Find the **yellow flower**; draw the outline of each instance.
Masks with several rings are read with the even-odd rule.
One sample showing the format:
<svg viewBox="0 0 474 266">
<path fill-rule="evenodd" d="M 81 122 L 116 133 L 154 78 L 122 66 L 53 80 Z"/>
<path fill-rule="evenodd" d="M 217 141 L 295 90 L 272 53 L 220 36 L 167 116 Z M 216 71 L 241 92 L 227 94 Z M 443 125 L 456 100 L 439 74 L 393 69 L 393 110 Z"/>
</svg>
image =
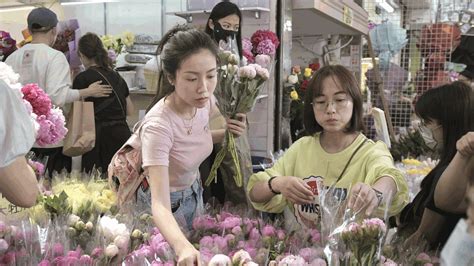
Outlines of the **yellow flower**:
<svg viewBox="0 0 474 266">
<path fill-rule="evenodd" d="M 133 45 L 135 36 L 134 35 L 133 33 L 129 31 L 126 31 L 122 33 L 122 41 L 124 45 L 129 47 Z"/>
<path fill-rule="evenodd" d="M 290 98 L 295 101 L 298 100 L 299 100 L 299 96 L 296 90 L 293 89 L 290 94 Z"/>
<path fill-rule="evenodd" d="M 312 73 L 312 69 L 310 68 L 305 68 L 304 75 L 306 78 L 307 78 L 311 77 Z"/>
<path fill-rule="evenodd" d="M 413 159 L 406 159 L 402 160 L 402 163 L 406 165 L 412 165 L 416 166 L 421 165 L 421 162 L 419 160 Z"/>
</svg>

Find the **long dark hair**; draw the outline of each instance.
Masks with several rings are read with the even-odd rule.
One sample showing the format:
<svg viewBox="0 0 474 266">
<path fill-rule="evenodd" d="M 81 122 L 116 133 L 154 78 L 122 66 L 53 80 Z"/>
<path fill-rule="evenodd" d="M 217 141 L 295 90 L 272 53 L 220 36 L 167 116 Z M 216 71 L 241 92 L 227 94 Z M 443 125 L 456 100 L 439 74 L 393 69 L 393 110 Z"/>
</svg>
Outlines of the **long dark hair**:
<svg viewBox="0 0 474 266">
<path fill-rule="evenodd" d="M 421 185 L 421 189 L 427 193 L 432 190 L 433 179 L 440 174 L 447 167 L 454 157 L 457 151 L 456 146 L 456 142 L 469 131 L 474 131 L 474 96 L 473 89 L 468 85 L 463 82 L 458 81 L 452 83 L 428 90 L 420 97 L 415 106 L 415 113 L 422 119 L 428 122 L 436 121 L 442 126 L 443 132 L 443 144 L 440 150 L 439 162 L 422 181 Z M 426 200 L 415 205 L 415 213 L 421 213 L 426 204 Z"/>
<path fill-rule="evenodd" d="M 229 1 L 222 1 L 214 6 L 207 21 L 205 31 L 208 35 L 209 34 L 214 40 L 213 31 L 209 26 L 210 19 L 215 23 L 219 20 L 230 15 L 236 15 L 239 17 L 239 21 L 240 25 L 236 37 L 239 55 L 242 59 L 242 39 L 241 35 L 242 17 L 241 11 L 237 5 Z"/>
<path fill-rule="evenodd" d="M 209 50 L 216 58 L 217 62 L 218 54 L 218 48 L 214 41 L 205 33 L 187 25 L 177 25 L 166 33 L 163 37 L 158 48 L 160 56 L 160 70 L 158 74 L 158 88 L 157 93 L 152 102 L 147 108 L 147 112 L 158 102 L 164 97 L 168 95 L 174 91 L 174 87 L 169 82 L 167 76 L 171 77 L 175 80 L 177 70 L 181 67 L 181 63 L 189 57 L 203 49 Z"/>
<path fill-rule="evenodd" d="M 95 34 L 89 32 L 82 36 L 79 41 L 79 46 L 78 50 L 81 54 L 90 59 L 93 59 L 98 66 L 108 70 L 112 69 L 112 63 L 109 57 L 108 58 L 108 53 L 104 47 L 102 42 L 99 37 Z"/>
<path fill-rule="evenodd" d="M 330 78 L 337 79 L 338 83 L 341 85 L 343 90 L 351 97 L 353 104 L 353 112 L 347 132 L 352 132 L 361 131 L 363 128 L 363 102 L 359 84 L 352 73 L 346 68 L 340 65 L 329 65 L 323 67 L 314 74 L 308 85 L 305 97 L 304 106 L 304 117 L 303 117 L 306 134 L 311 135 L 315 134 L 317 132 L 322 132 L 323 130 L 322 126 L 316 121 L 314 111 L 313 105 L 312 105 L 315 98 L 322 93 L 323 87 L 323 83 L 326 78 Z"/>
</svg>

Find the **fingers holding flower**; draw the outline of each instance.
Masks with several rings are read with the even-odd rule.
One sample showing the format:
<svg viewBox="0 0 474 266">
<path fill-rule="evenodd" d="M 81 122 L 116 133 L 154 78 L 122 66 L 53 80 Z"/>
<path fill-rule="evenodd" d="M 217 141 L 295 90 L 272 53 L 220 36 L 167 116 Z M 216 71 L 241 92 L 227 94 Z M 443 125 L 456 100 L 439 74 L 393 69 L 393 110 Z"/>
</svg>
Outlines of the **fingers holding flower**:
<svg viewBox="0 0 474 266">
<path fill-rule="evenodd" d="M 370 185 L 363 183 L 359 182 L 354 185 L 351 190 L 348 205 L 349 209 L 350 207 L 356 214 L 364 209 L 367 216 L 372 214 L 372 213 L 379 205 L 379 199 L 377 196 L 376 192 Z"/>
</svg>

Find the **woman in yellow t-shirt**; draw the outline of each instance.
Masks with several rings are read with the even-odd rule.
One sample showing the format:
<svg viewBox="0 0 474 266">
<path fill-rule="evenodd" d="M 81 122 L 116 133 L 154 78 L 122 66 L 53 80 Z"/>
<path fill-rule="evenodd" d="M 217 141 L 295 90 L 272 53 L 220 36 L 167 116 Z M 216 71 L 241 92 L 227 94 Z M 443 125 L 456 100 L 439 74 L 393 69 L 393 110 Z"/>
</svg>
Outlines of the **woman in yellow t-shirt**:
<svg viewBox="0 0 474 266">
<path fill-rule="evenodd" d="M 361 211 L 370 216 L 376 209 L 381 211 L 376 213 L 382 215 L 384 198 L 391 199 L 389 214 L 396 215 L 408 202 L 407 184 L 402 174 L 394 166 L 392 157 L 384 143 L 369 140 L 361 133 L 363 112 L 361 91 L 354 76 L 344 66 L 325 66 L 316 73 L 310 83 L 306 92 L 304 108 L 304 125 L 309 135 L 296 141 L 273 167 L 251 176 L 247 188 L 250 200 L 256 209 L 268 212 L 278 213 L 285 212 L 286 223 L 296 220 L 298 224 L 313 228 L 317 224 L 319 213 L 319 199 L 314 196 L 318 193 L 315 184 L 321 181 L 324 186 L 335 186 L 339 201 L 348 200 L 348 207 L 357 212 Z"/>
</svg>

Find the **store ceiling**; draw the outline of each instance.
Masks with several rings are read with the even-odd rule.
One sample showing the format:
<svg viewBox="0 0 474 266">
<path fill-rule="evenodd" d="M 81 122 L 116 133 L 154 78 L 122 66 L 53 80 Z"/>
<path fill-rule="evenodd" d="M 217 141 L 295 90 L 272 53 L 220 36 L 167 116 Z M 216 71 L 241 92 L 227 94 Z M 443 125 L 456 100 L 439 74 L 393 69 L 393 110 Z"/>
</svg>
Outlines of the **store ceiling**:
<svg viewBox="0 0 474 266">
<path fill-rule="evenodd" d="M 15 7 L 27 5 L 32 5 L 41 4 L 47 2 L 51 2 L 53 1 L 39 0 L 0 0 L 0 7 Z"/>
<path fill-rule="evenodd" d="M 432 0 L 400 0 L 401 3 L 409 9 L 430 9 Z"/>
</svg>

